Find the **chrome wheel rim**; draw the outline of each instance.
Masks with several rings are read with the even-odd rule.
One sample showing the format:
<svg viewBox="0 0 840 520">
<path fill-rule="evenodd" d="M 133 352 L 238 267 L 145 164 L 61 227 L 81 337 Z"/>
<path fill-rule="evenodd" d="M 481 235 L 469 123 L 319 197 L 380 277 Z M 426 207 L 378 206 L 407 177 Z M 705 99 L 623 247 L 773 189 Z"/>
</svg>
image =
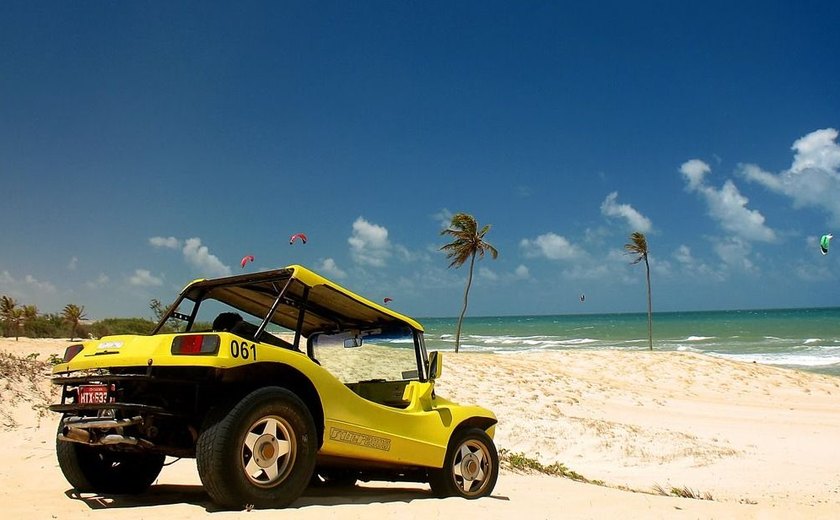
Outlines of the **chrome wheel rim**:
<svg viewBox="0 0 840 520">
<path fill-rule="evenodd" d="M 459 448 L 453 460 L 452 472 L 455 484 L 465 496 L 471 496 L 480 495 L 487 486 L 489 477 L 492 473 L 492 460 L 488 448 L 481 442 L 474 440 L 466 440 Z"/>
<path fill-rule="evenodd" d="M 243 471 L 252 484 L 262 487 L 271 487 L 284 480 L 292 469 L 297 448 L 293 430 L 288 422 L 278 416 L 269 416 L 258 420 L 249 427 L 242 446 L 240 459 Z"/>
</svg>

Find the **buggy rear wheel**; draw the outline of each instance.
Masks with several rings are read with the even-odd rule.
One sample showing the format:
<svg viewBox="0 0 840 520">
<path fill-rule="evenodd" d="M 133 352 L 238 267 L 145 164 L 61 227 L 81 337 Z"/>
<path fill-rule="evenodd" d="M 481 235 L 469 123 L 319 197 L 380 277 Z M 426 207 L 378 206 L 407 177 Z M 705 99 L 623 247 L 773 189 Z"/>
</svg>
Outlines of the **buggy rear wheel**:
<svg viewBox="0 0 840 520">
<path fill-rule="evenodd" d="M 107 494 L 137 494 L 146 491 L 159 475 L 164 463 L 165 456 L 157 453 L 121 452 L 99 447 L 94 447 L 79 443 L 56 440 L 56 453 L 60 469 L 69 483 L 79 492 L 93 492 Z"/>
<path fill-rule="evenodd" d="M 199 475 L 205 488 L 215 502 L 227 507 L 240 508 L 251 506 L 263 508 L 282 508 L 294 502 L 308 485 L 314 469 L 317 444 L 314 422 L 306 406 L 294 393 L 280 387 L 270 387 L 257 390 L 245 397 L 219 421 L 209 425 L 199 436 L 196 455 Z"/>
</svg>

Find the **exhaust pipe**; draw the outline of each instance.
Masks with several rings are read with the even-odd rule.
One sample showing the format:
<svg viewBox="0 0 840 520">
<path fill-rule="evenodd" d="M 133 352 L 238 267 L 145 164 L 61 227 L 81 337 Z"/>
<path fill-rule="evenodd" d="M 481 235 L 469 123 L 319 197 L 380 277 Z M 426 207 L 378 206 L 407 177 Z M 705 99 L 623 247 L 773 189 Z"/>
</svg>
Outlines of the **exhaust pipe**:
<svg viewBox="0 0 840 520">
<path fill-rule="evenodd" d="M 89 430 L 66 426 L 62 429 L 62 433 L 59 435 L 59 439 L 74 442 L 87 444 L 90 443 L 91 437 Z"/>
<path fill-rule="evenodd" d="M 86 430 L 76 428 L 67 427 L 57 436 L 60 441 L 72 442 L 84 444 L 91 446 L 114 445 L 122 445 L 137 446 L 145 448 L 153 448 L 155 444 L 143 439 L 117 434 L 110 434 L 97 438 L 93 436 Z"/>
<path fill-rule="evenodd" d="M 142 416 L 134 416 L 136 417 L 121 419 L 95 418 L 83 417 L 69 417 L 64 419 L 65 427 L 74 427 L 82 429 L 107 429 L 123 427 L 139 424 L 143 422 Z"/>
<path fill-rule="evenodd" d="M 123 419 L 103 419 L 73 418 L 65 419 L 65 423 L 58 436 L 58 440 L 89 445 L 127 445 L 148 448 L 155 447 L 154 443 L 147 440 L 116 433 L 104 435 L 94 432 L 90 430 L 98 430 L 115 429 L 142 423 L 142 418 L 138 416 L 133 418 Z"/>
</svg>

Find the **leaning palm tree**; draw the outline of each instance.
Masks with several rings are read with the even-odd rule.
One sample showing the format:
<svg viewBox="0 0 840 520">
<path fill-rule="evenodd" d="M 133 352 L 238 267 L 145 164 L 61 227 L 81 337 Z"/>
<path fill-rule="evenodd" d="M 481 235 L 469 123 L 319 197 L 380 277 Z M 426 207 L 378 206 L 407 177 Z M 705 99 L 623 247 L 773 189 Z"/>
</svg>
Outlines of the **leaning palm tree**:
<svg viewBox="0 0 840 520">
<path fill-rule="evenodd" d="M 450 236 L 454 238 L 452 242 L 441 247 L 440 250 L 447 252 L 447 258 L 452 260 L 448 268 L 462 266 L 468 259 L 470 260 L 468 276 L 464 294 L 463 305 L 456 329 L 455 352 L 459 351 L 462 323 L 467 309 L 469 292 L 471 285 L 476 256 L 483 258 L 485 253 L 489 252 L 493 259 L 497 258 L 498 252 L 493 246 L 484 240 L 485 235 L 489 232 L 491 225 L 485 225 L 479 232 L 476 220 L 471 214 L 457 213 L 451 219 L 449 228 L 442 230 L 440 234 Z"/>
<path fill-rule="evenodd" d="M 78 326 L 82 320 L 86 318 L 84 311 L 84 306 L 80 307 L 74 304 L 67 304 L 62 311 L 62 318 L 71 325 L 71 340 L 75 337 Z"/>
<path fill-rule="evenodd" d="M 652 350 L 652 302 L 651 293 L 650 268 L 648 258 L 649 251 L 645 235 L 640 232 L 633 232 L 630 236 L 631 241 L 623 246 L 628 254 L 637 255 L 632 264 L 637 264 L 643 260 L 646 268 L 647 296 L 648 332 L 649 338 L 649 349 Z"/>
</svg>

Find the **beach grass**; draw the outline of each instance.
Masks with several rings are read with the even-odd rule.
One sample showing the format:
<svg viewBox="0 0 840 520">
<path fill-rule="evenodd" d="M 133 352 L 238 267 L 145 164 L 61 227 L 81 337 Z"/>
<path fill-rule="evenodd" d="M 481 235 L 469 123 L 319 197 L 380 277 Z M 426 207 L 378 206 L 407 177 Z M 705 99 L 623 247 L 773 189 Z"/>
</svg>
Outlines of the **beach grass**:
<svg viewBox="0 0 840 520">
<path fill-rule="evenodd" d="M 655 484 L 652 488 L 653 493 L 662 496 L 672 496 L 681 498 L 685 498 L 701 500 L 714 500 L 710 492 L 705 492 L 702 493 L 687 486 L 679 487 L 671 487 L 667 490 L 659 484 Z"/>
<path fill-rule="evenodd" d="M 515 472 L 534 473 L 538 473 L 566 478 L 580 482 L 595 484 L 600 485 L 605 485 L 602 481 L 589 479 L 578 473 L 568 468 L 565 464 L 557 462 L 547 465 L 534 458 L 528 456 L 524 453 L 520 452 L 513 452 L 503 448 L 499 450 L 499 456 L 502 467 Z"/>
</svg>

